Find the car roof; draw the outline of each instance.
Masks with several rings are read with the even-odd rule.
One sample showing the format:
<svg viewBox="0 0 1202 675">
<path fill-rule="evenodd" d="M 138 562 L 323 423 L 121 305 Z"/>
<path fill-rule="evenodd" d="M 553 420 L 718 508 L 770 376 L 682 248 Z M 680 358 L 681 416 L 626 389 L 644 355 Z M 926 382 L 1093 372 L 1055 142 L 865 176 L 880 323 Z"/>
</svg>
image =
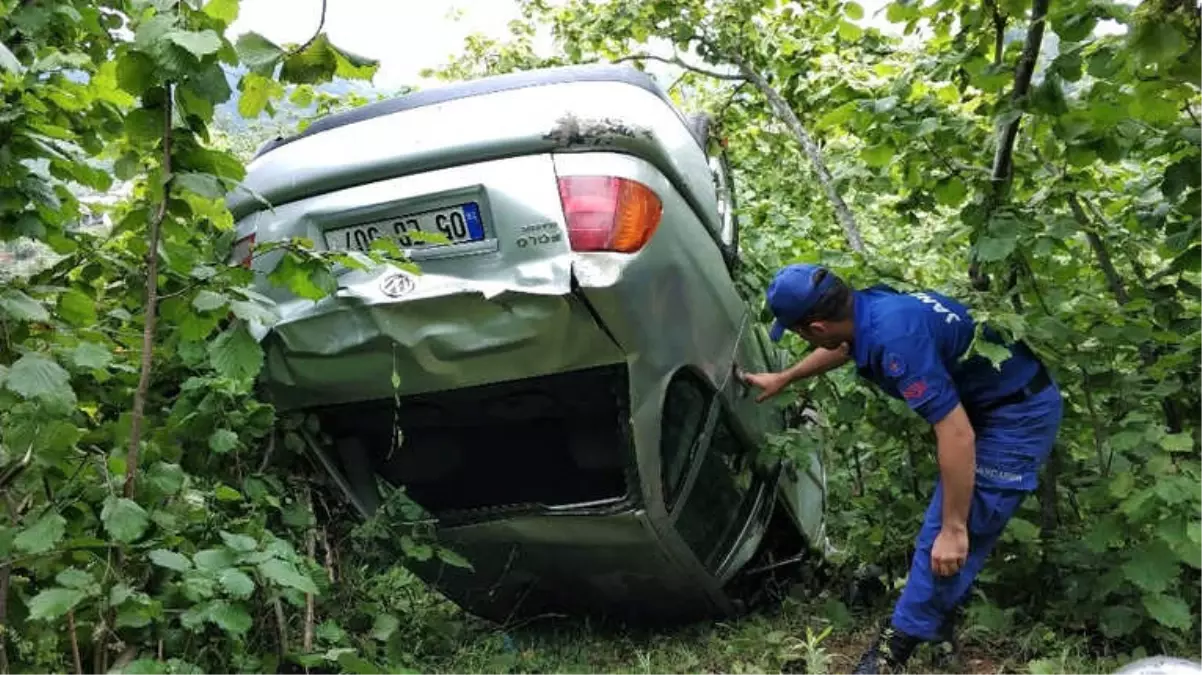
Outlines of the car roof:
<svg viewBox="0 0 1202 675">
<path fill-rule="evenodd" d="M 278 137 L 265 142 L 255 154 L 256 158 L 291 142 L 326 131 L 381 116 L 464 98 L 536 86 L 580 82 L 619 82 L 639 87 L 656 95 L 680 115 L 669 97 L 649 74 L 629 66 L 605 64 L 586 64 L 539 69 L 486 77 L 414 92 L 327 116 L 314 121 L 304 131 L 288 137 Z"/>
</svg>

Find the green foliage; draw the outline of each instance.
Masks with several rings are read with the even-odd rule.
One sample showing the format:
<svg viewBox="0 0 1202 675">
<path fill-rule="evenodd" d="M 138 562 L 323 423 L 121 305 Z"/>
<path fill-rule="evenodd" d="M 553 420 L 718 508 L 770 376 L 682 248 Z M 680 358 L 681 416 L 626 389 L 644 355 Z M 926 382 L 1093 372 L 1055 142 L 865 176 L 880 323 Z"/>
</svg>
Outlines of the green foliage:
<svg viewBox="0 0 1202 675">
<path fill-rule="evenodd" d="M 1149 2 L 1122 8 L 1075 0 L 1053 3 L 1047 29 L 1059 40 L 1045 43 L 1030 92 L 1015 98 L 1013 87 L 1031 7 L 1023 3 L 890 3 L 883 14 L 908 40 L 857 23 L 861 7 L 832 0 L 806 6 L 750 0 L 574 1 L 556 4 L 525 0 L 525 20 L 508 43 L 469 38 L 462 55 L 435 73 L 454 79 L 529 67 L 554 60 L 535 56 L 527 37 L 539 23 L 550 28 L 561 62 L 607 61 L 652 51 L 670 57 L 661 40 L 671 39 L 677 57 L 708 71 L 754 70 L 780 95 L 819 144 L 833 187 L 853 212 L 869 251 L 849 256 L 847 240 L 811 160 L 758 88 L 675 67 L 672 93 L 685 108 L 712 113 L 734 168 L 741 224 L 741 289 L 756 304 L 776 267 L 795 261 L 823 261 L 857 285 L 888 283 L 900 289 L 935 288 L 968 301 L 977 315 L 1012 338 L 1025 340 L 1049 364 L 1066 397 L 1061 437 L 1044 480 L 1054 487 L 1029 501 L 1009 528 L 982 579 L 982 593 L 1022 617 L 1108 638 L 1119 648 L 1194 645 L 1202 605 L 1196 580 L 1199 501 L 1199 292 L 1200 182 L 1199 18 L 1195 7 Z M 900 403 L 879 395 L 841 370 L 801 386 L 799 394 L 821 410 L 823 422 L 812 434 L 789 434 L 781 442 L 801 457 L 817 443 L 828 447 L 831 531 L 849 563 L 876 562 L 903 576 L 936 470 L 930 431 Z M 1008 189 L 998 191 L 992 174 L 1000 127 L 1019 122 Z M 968 283 L 972 257 L 993 280 L 984 293 Z M 997 361 L 1005 353 L 980 340 L 973 349 Z M 1120 32 L 1094 30 L 1103 17 L 1117 23 Z"/>
<path fill-rule="evenodd" d="M 248 289 L 254 273 L 226 263 L 234 224 L 223 199 L 245 176 L 244 162 L 213 134 L 215 108 L 232 96 L 225 72 L 242 64 L 252 68 L 238 83 L 248 115 L 269 111 L 285 90 L 341 78 L 371 79 L 377 65 L 339 49 L 323 34 L 303 46 L 276 46 L 252 34 L 231 45 L 224 36 L 238 13 L 238 0 L 173 2 L 71 0 L 59 3 L 11 3 L 0 8 L 0 97 L 6 101 L 0 120 L 0 240 L 36 241 L 43 264 L 6 277 L 0 297 L 0 465 L 6 504 L 0 523 L 0 587 L 8 589 L 0 650 L 12 671 L 73 672 L 72 644 L 89 671 L 164 672 L 275 671 L 304 656 L 298 638 L 284 645 L 280 635 L 300 636 L 309 601 L 319 616 L 338 614 L 324 568 L 303 545 L 321 529 L 311 499 L 299 504 L 296 494 L 320 494 L 328 487 L 312 478 L 303 446 L 275 447 L 277 415 L 252 389 L 264 356 L 249 327 L 275 321 L 272 302 Z M 354 260 L 313 251 L 311 242 L 286 242 L 284 283 L 291 288 L 327 290 L 333 264 L 376 264 L 385 254 Z M 342 650 L 321 664 L 362 669 L 365 662 L 347 636 L 320 647 Z M 107 220 L 100 228 L 80 223 L 101 213 Z M 90 198 L 111 190 L 109 204 L 101 206 Z M 157 302 L 148 301 L 147 284 L 157 288 Z M 151 240 L 157 269 L 150 278 Z M 325 98 L 320 113 L 339 104 Z"/>
</svg>

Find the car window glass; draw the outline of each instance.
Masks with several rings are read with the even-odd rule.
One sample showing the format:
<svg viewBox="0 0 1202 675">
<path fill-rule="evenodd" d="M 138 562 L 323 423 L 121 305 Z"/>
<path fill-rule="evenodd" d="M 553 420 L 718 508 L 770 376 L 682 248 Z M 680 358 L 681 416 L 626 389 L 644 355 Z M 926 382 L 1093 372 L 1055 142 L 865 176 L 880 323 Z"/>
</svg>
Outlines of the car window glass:
<svg viewBox="0 0 1202 675">
<path fill-rule="evenodd" d="M 696 377 L 687 372 L 680 372 L 669 384 L 664 405 L 661 427 L 661 472 L 663 493 L 669 508 L 683 482 L 692 454 L 692 448 L 704 425 L 706 413 L 712 397 Z"/>
</svg>

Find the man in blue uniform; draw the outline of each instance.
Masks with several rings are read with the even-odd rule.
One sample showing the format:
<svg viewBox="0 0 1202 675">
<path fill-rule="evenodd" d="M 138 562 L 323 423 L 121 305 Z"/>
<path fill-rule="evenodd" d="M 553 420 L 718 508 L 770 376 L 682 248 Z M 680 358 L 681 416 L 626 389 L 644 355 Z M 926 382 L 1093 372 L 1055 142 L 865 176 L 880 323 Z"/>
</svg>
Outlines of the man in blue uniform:
<svg viewBox="0 0 1202 675">
<path fill-rule="evenodd" d="M 901 668 L 920 642 L 943 639 L 953 610 L 964 599 L 1001 532 L 1024 498 L 1037 487 L 1037 474 L 1054 445 L 1062 414 L 1061 394 L 1036 356 L 1023 343 L 1008 345 L 1011 356 L 997 368 L 982 356 L 962 359 L 974 337 L 976 324 L 965 306 L 936 292 L 900 293 L 883 285 L 854 291 L 826 268 L 801 264 L 782 268 L 767 290 L 767 301 L 776 319 L 769 335 L 777 342 L 787 330 L 796 332 L 815 349 L 795 366 L 781 373 L 743 374 L 744 381 L 761 389 L 759 402 L 775 395 L 793 382 L 824 373 L 853 360 L 858 374 L 910 407 L 934 427 L 940 476 L 918 535 L 908 580 L 890 621 L 859 662 L 857 673 L 874 673 Z M 985 327 L 984 338 L 1000 344 L 997 334 Z"/>
</svg>

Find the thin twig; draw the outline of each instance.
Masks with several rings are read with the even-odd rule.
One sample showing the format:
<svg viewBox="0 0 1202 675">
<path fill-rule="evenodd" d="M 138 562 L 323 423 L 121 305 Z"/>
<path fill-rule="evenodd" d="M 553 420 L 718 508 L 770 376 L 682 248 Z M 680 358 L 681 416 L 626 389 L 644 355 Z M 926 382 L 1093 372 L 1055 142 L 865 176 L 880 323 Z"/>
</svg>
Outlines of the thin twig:
<svg viewBox="0 0 1202 675">
<path fill-rule="evenodd" d="M 1091 389 L 1089 383 L 1089 376 L 1084 367 L 1079 367 L 1082 377 L 1082 389 L 1094 436 L 1096 454 L 1100 472 L 1103 477 L 1108 477 L 1110 462 L 1104 459 L 1103 446 L 1103 430 L 1094 405 Z"/>
<path fill-rule="evenodd" d="M 670 58 L 646 53 L 638 53 L 616 59 L 611 62 L 615 64 L 629 61 L 650 60 L 678 66 L 696 73 L 719 79 L 735 81 L 744 81 L 745 77 L 739 74 L 720 73 L 693 65 L 683 61 L 677 54 Z"/>
<path fill-rule="evenodd" d="M 67 621 L 73 660 L 76 675 L 82 675 L 83 671 L 76 627 L 75 616 L 73 610 L 68 610 L 67 615 Z"/>
<path fill-rule="evenodd" d="M 147 269 L 145 317 L 142 344 L 141 369 L 138 386 L 135 392 L 131 422 L 131 430 L 127 461 L 127 472 L 123 494 L 126 499 L 134 497 L 145 406 L 149 388 L 153 363 L 153 350 L 157 315 L 158 253 L 162 222 L 165 218 L 170 195 L 170 185 L 172 178 L 171 155 L 172 129 L 172 107 L 173 95 L 168 84 L 168 94 L 165 98 L 164 117 L 162 174 L 164 179 L 162 200 L 150 226 L 150 242 L 146 257 Z"/>
<path fill-rule="evenodd" d="M 958 177 L 963 177 L 963 174 L 945 157 L 940 153 L 937 150 L 928 138 L 923 137 L 923 140 L 931 153 L 954 175 Z"/>
<path fill-rule="evenodd" d="M 1192 120 L 1196 126 L 1202 126 L 1202 122 L 1200 122 L 1198 118 L 1193 111 L 1190 103 L 1186 102 L 1184 105 L 1185 110 Z"/>
<path fill-rule="evenodd" d="M 289 57 L 304 52 L 321 34 L 326 18 L 327 4 L 327 0 L 322 0 L 321 11 L 318 27 L 314 34 L 304 43 L 299 47 L 288 54 Z"/>
<path fill-rule="evenodd" d="M 261 462 L 258 468 L 258 473 L 264 473 L 269 465 L 276 445 L 276 437 L 275 428 L 273 427 L 269 434 L 268 446 L 265 452 Z"/>
<path fill-rule="evenodd" d="M 277 595 L 272 601 L 278 633 L 278 648 L 277 652 L 278 656 L 282 662 L 288 651 L 288 645 L 287 622 L 280 598 Z"/>
<path fill-rule="evenodd" d="M 0 566 L 0 675 L 7 675 L 10 671 L 7 650 L 7 600 L 9 592 L 10 578 L 10 566 L 6 563 Z"/>
<path fill-rule="evenodd" d="M 312 650 L 314 634 L 315 614 L 315 601 L 312 593 L 306 593 L 305 599 L 306 605 L 305 621 L 303 635 L 303 648 L 307 654 Z"/>
<path fill-rule="evenodd" d="M 313 643 L 315 616 L 315 601 L 313 593 L 306 593 L 305 597 L 306 605 L 306 611 L 303 638 L 303 647 L 306 653 L 311 652 Z M 306 548 L 308 557 L 311 561 L 315 555 L 316 539 L 311 527 L 306 535 Z M 313 515 L 312 489 L 306 488 L 306 501 L 308 505 L 310 514 Z"/>
</svg>

